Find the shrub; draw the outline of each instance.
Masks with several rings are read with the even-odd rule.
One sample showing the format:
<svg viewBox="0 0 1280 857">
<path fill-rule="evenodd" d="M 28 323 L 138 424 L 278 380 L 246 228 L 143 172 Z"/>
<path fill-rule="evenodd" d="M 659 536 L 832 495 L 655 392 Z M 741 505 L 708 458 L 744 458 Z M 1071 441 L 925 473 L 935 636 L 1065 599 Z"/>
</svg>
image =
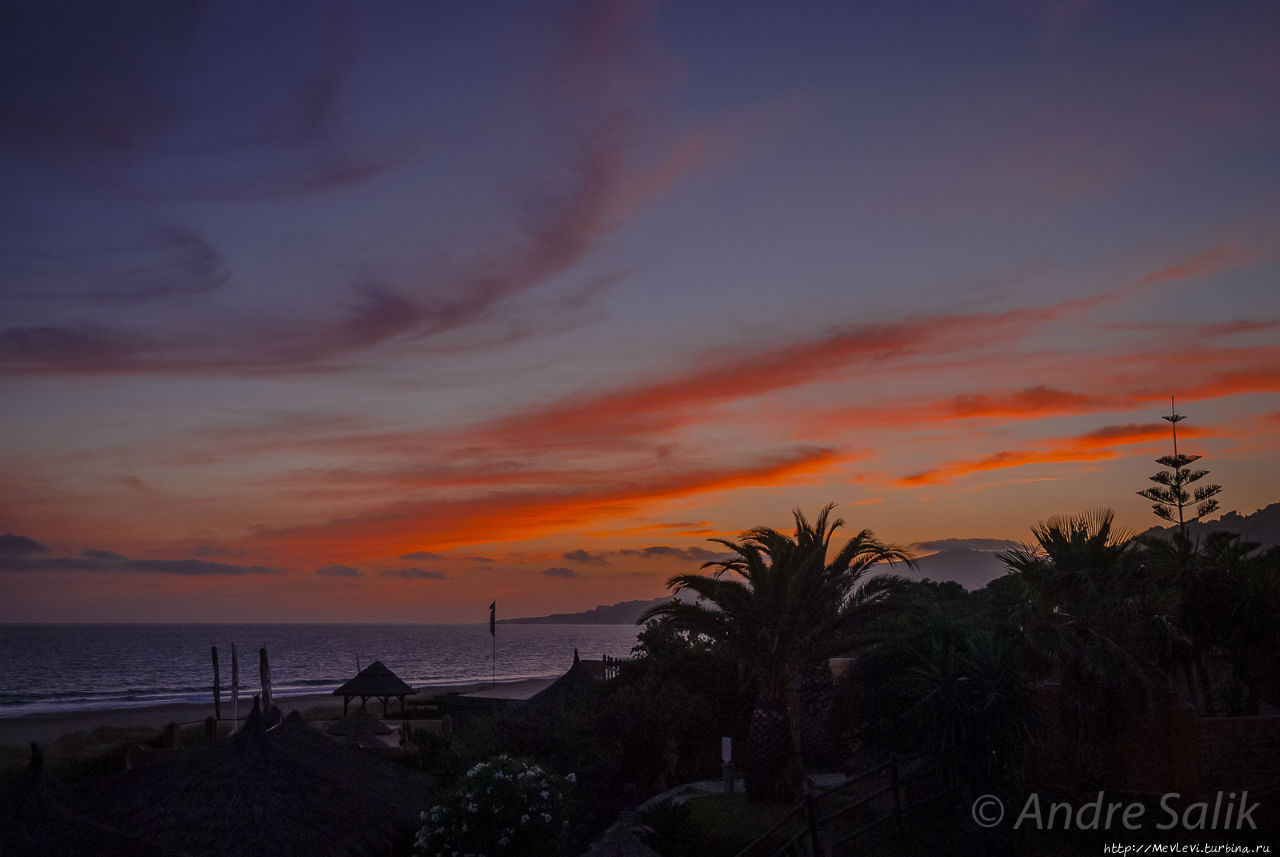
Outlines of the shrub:
<svg viewBox="0 0 1280 857">
<path fill-rule="evenodd" d="M 521 855 L 555 857 L 564 853 L 569 833 L 569 790 L 574 777 L 561 778 L 534 764 L 504 754 L 473 766 L 423 818 L 424 823 L 417 836 L 416 849 L 419 857 L 451 857 L 456 854 L 496 857 Z"/>
</svg>

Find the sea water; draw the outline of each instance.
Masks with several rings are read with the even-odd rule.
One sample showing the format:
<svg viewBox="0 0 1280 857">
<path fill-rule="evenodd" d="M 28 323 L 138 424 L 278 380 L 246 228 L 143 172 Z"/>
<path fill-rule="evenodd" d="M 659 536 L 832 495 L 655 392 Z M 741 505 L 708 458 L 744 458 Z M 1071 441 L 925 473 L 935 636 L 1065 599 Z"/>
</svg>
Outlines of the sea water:
<svg viewBox="0 0 1280 857">
<path fill-rule="evenodd" d="M 180 702 L 204 702 L 213 699 L 212 646 L 218 647 L 223 704 L 229 704 L 232 677 L 231 644 L 237 648 L 242 706 L 260 691 L 259 649 L 267 648 L 273 698 L 332 691 L 377 659 L 413 687 L 496 680 L 500 682 L 560 675 L 571 665 L 575 648 L 583 659 L 629 656 L 639 630 L 633 625 L 498 625 L 496 639 L 490 636 L 487 623 L 418 625 L 322 624 L 110 624 L 0 625 L 0 717 L 42 712 L 125 708 Z"/>
</svg>

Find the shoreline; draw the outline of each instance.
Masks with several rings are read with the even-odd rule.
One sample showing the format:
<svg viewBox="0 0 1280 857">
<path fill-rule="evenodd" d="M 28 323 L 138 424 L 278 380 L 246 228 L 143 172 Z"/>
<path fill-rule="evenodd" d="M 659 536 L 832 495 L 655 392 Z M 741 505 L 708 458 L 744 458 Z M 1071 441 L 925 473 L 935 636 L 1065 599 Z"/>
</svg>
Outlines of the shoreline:
<svg viewBox="0 0 1280 857">
<path fill-rule="evenodd" d="M 0 745 L 25 748 L 33 741 L 47 747 L 62 738 L 78 733 L 90 733 L 100 728 L 125 729 L 153 729 L 158 733 L 171 721 L 187 726 L 200 723 L 214 713 L 212 699 L 204 702 L 163 703 L 159 705 L 30 713 L 0 718 Z M 341 717 L 342 699 L 330 691 L 277 698 L 275 702 L 286 715 L 295 708 L 305 716 L 326 713 Z M 452 693 L 465 693 L 493 688 L 491 681 L 421 686 L 411 699 L 424 700 Z M 532 677 L 499 683 L 499 687 L 511 689 L 546 684 L 546 677 Z M 252 696 L 241 700 L 239 715 L 241 719 L 252 709 Z M 230 722 L 230 700 L 223 698 L 223 723 Z M 371 711 L 380 711 L 381 705 L 371 700 Z M 333 708 L 333 712 L 318 711 Z"/>
</svg>

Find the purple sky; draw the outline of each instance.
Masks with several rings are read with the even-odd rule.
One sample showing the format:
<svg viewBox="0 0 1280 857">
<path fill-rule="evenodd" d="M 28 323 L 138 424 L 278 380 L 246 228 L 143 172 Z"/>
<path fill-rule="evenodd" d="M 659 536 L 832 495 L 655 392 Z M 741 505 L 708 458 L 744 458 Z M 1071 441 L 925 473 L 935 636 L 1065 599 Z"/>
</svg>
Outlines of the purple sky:
<svg viewBox="0 0 1280 857">
<path fill-rule="evenodd" d="M 660 595 L 665 578 L 705 560 L 707 540 L 837 501 L 850 524 L 904 545 L 950 538 L 1022 539 L 1037 519 L 1108 505 L 1135 530 L 1156 522 L 1138 492 L 1166 449 L 1169 396 L 1177 394 L 1187 450 L 1204 453 L 1226 507 L 1246 513 L 1277 499 L 1280 368 L 1280 7 L 1273 3 L 982 2 L 969 4 L 491 3 L 156 3 L 10 3 L 0 14 L 0 527 L 1 620 L 480 620 L 495 596 L 513 616 Z"/>
</svg>

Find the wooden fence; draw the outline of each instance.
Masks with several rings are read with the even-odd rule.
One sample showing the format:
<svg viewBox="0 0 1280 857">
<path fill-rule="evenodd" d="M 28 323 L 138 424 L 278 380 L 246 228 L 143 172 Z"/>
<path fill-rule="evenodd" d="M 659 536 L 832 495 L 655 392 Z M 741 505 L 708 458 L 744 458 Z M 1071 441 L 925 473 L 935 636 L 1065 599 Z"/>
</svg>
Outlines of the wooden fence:
<svg viewBox="0 0 1280 857">
<path fill-rule="evenodd" d="M 630 662 L 630 659 L 624 658 L 617 658 L 606 655 L 602 655 L 602 678 L 607 681 L 618 676 L 623 665 Z"/>
</svg>

